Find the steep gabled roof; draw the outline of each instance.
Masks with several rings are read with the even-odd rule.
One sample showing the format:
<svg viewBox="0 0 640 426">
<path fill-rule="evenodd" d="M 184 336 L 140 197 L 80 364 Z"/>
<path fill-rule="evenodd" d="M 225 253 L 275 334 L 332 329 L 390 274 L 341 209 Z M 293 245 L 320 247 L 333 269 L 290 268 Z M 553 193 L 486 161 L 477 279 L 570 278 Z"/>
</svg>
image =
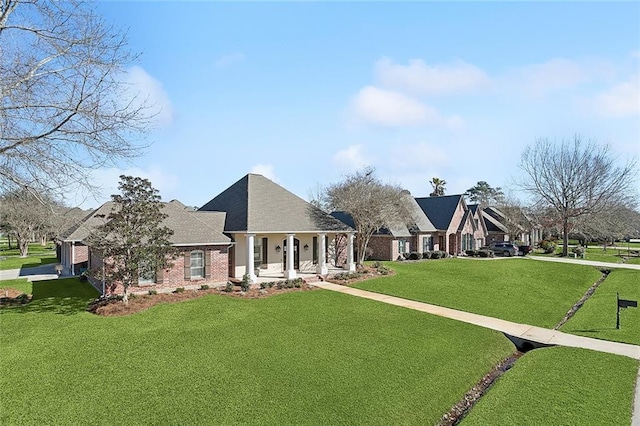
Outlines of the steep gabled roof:
<svg viewBox="0 0 640 426">
<path fill-rule="evenodd" d="M 411 215 L 413 222 L 412 226 L 410 227 L 412 231 L 419 232 L 431 232 L 436 231 L 436 227 L 434 225 L 429 219 L 425 213 L 420 207 L 415 198 L 413 198 L 409 192 L 405 191 L 404 195 L 404 199 L 406 200 L 408 210 Z"/>
<path fill-rule="evenodd" d="M 163 203 L 164 207 L 162 211 L 168 216 L 160 223 L 175 232 L 170 238 L 171 243 L 175 245 L 202 245 L 229 244 L 231 239 L 223 233 L 225 213 L 213 212 L 200 213 L 187 210 L 184 205 L 176 200 L 167 203 Z M 59 237 L 60 241 L 76 242 L 85 241 L 97 227 L 105 223 L 106 219 L 114 207 L 114 202 L 107 202 L 88 215 L 76 226 L 70 229 Z"/>
<path fill-rule="evenodd" d="M 482 217 L 484 220 L 487 232 L 493 232 L 508 233 L 507 228 L 497 219 L 493 216 L 487 212 L 487 209 L 481 211 Z"/>
<path fill-rule="evenodd" d="M 390 235 L 396 237 L 410 237 L 411 233 L 407 227 L 407 226 L 399 222 L 398 222 L 388 227 L 381 228 L 373 235 Z M 353 218 L 349 213 L 342 211 L 336 211 L 331 213 L 331 216 L 339 220 L 350 227 L 355 228 L 355 224 Z"/>
<path fill-rule="evenodd" d="M 296 232 L 352 232 L 353 229 L 299 197 L 261 175 L 255 174 L 248 174 L 239 180 L 199 209 L 199 211 L 213 211 L 226 212 L 225 232 L 277 232 L 281 233 Z"/>
<path fill-rule="evenodd" d="M 451 195 L 449 196 L 441 196 L 416 198 L 416 202 L 437 230 L 445 230 L 449 228 L 452 219 L 458 205 L 461 201 L 463 195 Z"/>
</svg>

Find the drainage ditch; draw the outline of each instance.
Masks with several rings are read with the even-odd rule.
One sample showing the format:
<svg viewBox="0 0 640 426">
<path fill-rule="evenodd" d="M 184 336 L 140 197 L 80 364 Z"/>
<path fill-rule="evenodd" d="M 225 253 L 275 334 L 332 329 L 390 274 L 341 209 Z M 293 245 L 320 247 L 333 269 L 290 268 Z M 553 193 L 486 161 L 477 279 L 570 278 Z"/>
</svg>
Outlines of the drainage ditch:
<svg viewBox="0 0 640 426">
<path fill-rule="evenodd" d="M 531 350 L 543 347 L 554 346 L 541 343 L 530 341 L 509 335 L 505 333 L 506 337 L 513 342 L 517 349 L 517 351 L 494 366 L 490 372 L 486 375 L 472 388 L 465 394 L 463 398 L 450 409 L 440 420 L 436 426 L 454 426 L 459 424 L 475 405 L 489 390 L 498 378 L 511 369 L 518 359 L 525 353 Z M 574 316 L 575 314 L 593 294 L 598 287 L 602 284 L 611 271 L 609 270 L 601 270 L 602 275 L 585 293 L 582 297 L 567 313 L 564 317 L 554 328 L 554 331 L 558 329 Z"/>
</svg>

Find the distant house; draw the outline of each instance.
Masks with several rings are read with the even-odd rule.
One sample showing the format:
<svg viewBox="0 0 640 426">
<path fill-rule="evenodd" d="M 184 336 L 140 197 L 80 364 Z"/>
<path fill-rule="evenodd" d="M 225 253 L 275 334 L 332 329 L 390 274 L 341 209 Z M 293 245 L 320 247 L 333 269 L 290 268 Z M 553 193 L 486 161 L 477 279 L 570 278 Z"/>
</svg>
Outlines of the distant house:
<svg viewBox="0 0 640 426">
<path fill-rule="evenodd" d="M 482 214 L 488 231 L 488 238 L 489 242 L 496 241 L 503 241 L 522 242 L 528 245 L 533 245 L 537 243 L 541 240 L 542 232 L 542 227 L 534 220 L 522 209 L 518 207 L 510 207 L 508 211 L 509 215 L 505 214 L 502 210 L 494 206 L 483 208 Z M 513 235 L 510 235 L 510 229 Z"/>
<path fill-rule="evenodd" d="M 344 237 L 346 242 L 345 268 L 351 271 L 355 270 L 352 247 L 355 230 L 263 176 L 256 174 L 248 174 L 201 207 L 199 211 L 214 211 L 227 213 L 223 231 L 230 236 L 234 243 L 229 255 L 229 272 L 231 277 L 241 278 L 246 274 L 251 281 L 255 281 L 258 274 L 291 279 L 296 277 L 298 272 L 307 273 L 327 274 L 330 251 L 335 250 L 337 238 Z"/>
<path fill-rule="evenodd" d="M 462 195 L 450 195 L 446 196 L 424 197 L 415 199 L 418 205 L 436 229 L 433 246 L 435 250 L 445 251 L 452 255 L 462 254 L 465 250 L 476 249 L 484 244 L 483 238 L 484 230 L 475 220 L 475 215 L 467 206 Z"/>
<path fill-rule="evenodd" d="M 164 270 L 157 270 L 153 276 L 141 277 L 135 285 L 145 291 L 153 289 L 159 290 L 205 284 L 214 285 L 225 283 L 228 278 L 228 253 L 232 243 L 230 238 L 223 233 L 225 213 L 198 212 L 190 211 L 179 201 L 174 200 L 163 204 L 163 211 L 168 217 L 161 223 L 174 231 L 170 239 L 172 245 L 177 248 L 178 254 L 171 268 Z M 97 227 L 104 223 L 115 205 L 111 202 L 107 202 L 91 213 L 82 221 L 58 238 L 61 248 L 61 262 L 65 274 L 78 275 L 84 270 L 101 270 L 103 263 L 102 254 L 91 247 L 88 238 Z M 116 283 L 110 285 L 92 277 L 91 282 L 102 294 L 121 293 L 121 286 Z M 135 287 L 130 290 L 136 292 Z"/>
<path fill-rule="evenodd" d="M 408 191 L 404 191 L 403 196 L 406 208 L 410 217 L 404 221 L 400 217 L 388 226 L 378 229 L 373 235 L 368 243 L 366 259 L 373 260 L 395 260 L 404 253 L 434 251 L 434 242 L 433 235 L 436 229 Z M 351 227 L 355 227 L 352 216 L 346 212 L 333 212 L 330 214 Z"/>
</svg>

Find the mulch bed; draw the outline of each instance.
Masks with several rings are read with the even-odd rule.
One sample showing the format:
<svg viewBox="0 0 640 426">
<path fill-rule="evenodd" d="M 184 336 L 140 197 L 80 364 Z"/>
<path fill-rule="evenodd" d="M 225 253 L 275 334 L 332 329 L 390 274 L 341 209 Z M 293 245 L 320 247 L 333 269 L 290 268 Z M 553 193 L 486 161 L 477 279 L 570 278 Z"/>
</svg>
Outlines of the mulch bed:
<svg viewBox="0 0 640 426">
<path fill-rule="evenodd" d="M 385 276 L 393 276 L 396 272 L 392 269 L 387 270 L 386 273 L 381 273 L 378 269 L 373 267 L 366 266 L 358 269 L 354 274 L 341 273 L 339 274 L 329 275 L 326 279 L 326 281 L 337 284 L 342 285 L 348 285 L 367 280 L 374 278 L 377 278 Z M 349 278 L 343 279 L 339 278 L 341 277 L 349 276 Z"/>
<path fill-rule="evenodd" d="M 220 289 L 192 290 L 188 290 L 178 293 L 161 293 L 153 295 L 129 295 L 129 300 L 127 304 L 117 299 L 98 299 L 89 305 L 87 311 L 97 315 L 111 317 L 128 315 L 146 310 L 156 305 L 164 303 L 175 303 L 187 300 L 191 300 L 211 294 L 216 294 L 231 297 L 254 299 L 267 297 L 278 294 L 296 291 L 309 291 L 314 287 L 303 283 L 300 288 L 287 288 L 279 289 L 275 287 L 262 289 L 252 289 L 243 293 L 237 285 L 232 292 L 227 292 Z"/>
<path fill-rule="evenodd" d="M 27 303 L 32 300 L 32 295 L 28 295 L 21 297 L 25 293 L 16 289 L 7 287 L 0 290 L 0 307 L 8 306 L 13 305 L 18 305 Z"/>
</svg>

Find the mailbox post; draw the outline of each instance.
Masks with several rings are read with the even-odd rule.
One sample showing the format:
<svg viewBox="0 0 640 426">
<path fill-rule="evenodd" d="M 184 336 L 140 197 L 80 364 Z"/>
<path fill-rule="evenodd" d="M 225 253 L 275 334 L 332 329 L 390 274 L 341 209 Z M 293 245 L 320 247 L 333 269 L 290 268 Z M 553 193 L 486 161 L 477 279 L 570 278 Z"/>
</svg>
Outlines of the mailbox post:
<svg viewBox="0 0 640 426">
<path fill-rule="evenodd" d="M 637 308 L 637 301 L 633 300 L 620 299 L 618 293 L 616 293 L 617 299 L 617 312 L 616 329 L 620 329 L 620 308 L 624 309 L 630 307 Z"/>
</svg>

